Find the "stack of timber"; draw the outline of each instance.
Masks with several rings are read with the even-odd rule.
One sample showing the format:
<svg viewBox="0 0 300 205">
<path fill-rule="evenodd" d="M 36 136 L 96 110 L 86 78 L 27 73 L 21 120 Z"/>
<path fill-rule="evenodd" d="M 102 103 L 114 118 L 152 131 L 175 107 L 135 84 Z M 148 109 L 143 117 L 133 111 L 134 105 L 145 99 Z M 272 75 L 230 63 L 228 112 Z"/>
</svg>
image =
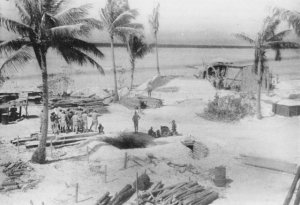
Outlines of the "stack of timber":
<svg viewBox="0 0 300 205">
<path fill-rule="evenodd" d="M 133 97 L 125 97 L 121 98 L 120 103 L 130 109 L 134 109 L 137 107 L 138 107 L 142 106 L 141 103 L 145 106 L 145 108 L 158 108 L 163 106 L 163 101 L 160 99 L 150 97 L 140 96 L 137 96 Z M 143 110 L 143 107 L 141 107 L 142 108 Z"/>
<path fill-rule="evenodd" d="M 9 191 L 23 188 L 23 187 L 32 185 L 36 181 L 31 179 L 29 180 L 22 180 L 19 178 L 26 174 L 33 170 L 33 169 L 29 164 L 20 160 L 16 162 L 10 162 L 2 164 L 3 168 L 4 166 L 3 172 L 8 178 L 2 182 L 1 187 L 0 185 L 0 190 L 5 191 Z"/>
<path fill-rule="evenodd" d="M 80 107 L 84 108 L 88 110 L 92 110 L 97 111 L 100 113 L 106 113 L 107 111 L 108 110 L 104 107 L 108 105 L 104 103 L 104 99 L 93 97 L 73 97 L 69 96 L 71 97 L 57 98 L 52 98 L 50 101 L 50 107 L 53 108 L 59 107 L 64 108 L 75 108 Z"/>
<path fill-rule="evenodd" d="M 138 200 L 140 205 L 148 203 L 163 205 L 167 204 L 178 205 L 182 204 L 187 205 L 197 205 L 195 204 L 207 205 L 219 198 L 218 193 L 214 191 L 206 189 L 202 186 L 195 182 L 183 182 L 175 184 L 171 186 L 164 187 L 164 185 L 160 182 L 156 183 L 151 190 L 144 193 L 140 196 Z"/>
<path fill-rule="evenodd" d="M 81 133 L 77 134 L 73 133 L 61 135 L 56 136 L 52 134 L 48 135 L 47 138 L 46 146 L 51 146 L 51 145 L 55 148 L 61 148 L 67 146 L 72 146 L 78 144 L 83 141 L 91 138 L 100 134 L 96 132 L 88 132 L 86 133 Z M 33 137 L 18 138 L 11 141 L 11 143 L 17 146 L 25 145 L 26 148 L 29 149 L 38 147 L 39 143 L 39 137 L 36 137 L 36 135 L 31 136 Z"/>
<path fill-rule="evenodd" d="M 97 202 L 96 205 L 121 205 L 123 204 L 130 199 L 135 192 L 135 188 L 132 185 L 128 184 L 120 191 L 121 192 L 116 193 L 114 197 L 109 195 L 111 194 L 108 192 L 103 195 Z"/>
</svg>

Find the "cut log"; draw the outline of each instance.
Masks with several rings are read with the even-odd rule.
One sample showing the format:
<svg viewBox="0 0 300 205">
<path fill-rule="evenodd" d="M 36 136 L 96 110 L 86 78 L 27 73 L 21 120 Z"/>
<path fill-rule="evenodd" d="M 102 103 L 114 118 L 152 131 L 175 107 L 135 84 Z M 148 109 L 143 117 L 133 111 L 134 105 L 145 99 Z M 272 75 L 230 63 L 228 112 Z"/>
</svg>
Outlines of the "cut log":
<svg viewBox="0 0 300 205">
<path fill-rule="evenodd" d="M 300 177 L 300 167 L 298 167 L 297 171 L 292 183 L 287 195 L 283 204 L 284 205 L 289 205 L 294 193 L 297 183 Z"/>
<path fill-rule="evenodd" d="M 241 159 L 244 164 L 256 167 L 268 169 L 272 170 L 279 171 L 292 174 L 296 174 L 297 170 L 297 164 L 295 164 L 283 161 L 265 158 L 259 157 L 248 156 L 244 155 L 240 155 L 241 157 Z"/>
<path fill-rule="evenodd" d="M 135 192 L 135 189 L 133 188 L 130 189 L 117 195 L 115 200 L 114 201 L 111 205 L 123 205 L 128 199 L 132 197 Z"/>
<path fill-rule="evenodd" d="M 97 201 L 96 205 L 98 205 L 105 200 L 105 198 L 109 197 L 109 194 L 111 193 L 107 192 Z"/>
<path fill-rule="evenodd" d="M 86 138 L 78 138 L 74 139 L 70 139 L 62 140 L 58 140 L 52 141 L 52 145 L 54 146 L 56 145 L 60 145 L 65 144 L 72 143 L 80 141 L 86 140 Z M 34 148 L 38 147 L 39 143 L 38 141 L 33 141 L 35 142 L 27 142 L 25 145 L 27 149 Z M 46 144 L 46 146 L 50 146 L 51 144 L 51 142 L 47 141 Z"/>
<path fill-rule="evenodd" d="M 191 204 L 192 205 L 200 204 L 202 205 L 206 205 L 210 204 L 217 199 L 218 199 L 219 195 L 217 194 L 219 193 L 213 192 L 212 193 L 206 196 L 201 200 L 197 202 L 197 201 Z"/>
<path fill-rule="evenodd" d="M 56 149 L 63 148 L 64 147 L 73 146 L 77 145 L 81 143 L 81 141 L 77 141 L 79 142 L 69 143 L 60 145 L 52 146 Z"/>
</svg>

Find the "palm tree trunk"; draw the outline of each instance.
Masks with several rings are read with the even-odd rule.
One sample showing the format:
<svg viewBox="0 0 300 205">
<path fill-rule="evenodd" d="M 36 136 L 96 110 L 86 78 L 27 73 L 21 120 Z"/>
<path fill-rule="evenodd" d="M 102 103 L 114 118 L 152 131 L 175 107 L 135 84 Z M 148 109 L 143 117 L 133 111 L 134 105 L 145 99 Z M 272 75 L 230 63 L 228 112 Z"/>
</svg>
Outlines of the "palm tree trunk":
<svg viewBox="0 0 300 205">
<path fill-rule="evenodd" d="M 120 101 L 119 100 L 118 90 L 117 81 L 117 75 L 115 63 L 114 47 L 114 39 L 112 34 L 110 38 L 111 40 L 111 50 L 112 60 L 112 64 L 114 76 L 114 102 Z"/>
<path fill-rule="evenodd" d="M 41 164 L 45 163 L 46 159 L 46 145 L 48 129 L 48 79 L 46 61 L 46 55 L 41 50 L 40 55 L 40 64 L 42 72 L 42 81 L 43 85 L 42 89 L 43 93 L 42 97 L 43 101 L 43 115 L 41 121 L 41 135 L 40 142 L 38 147 L 33 154 L 31 159 L 33 163 L 34 162 Z"/>
<path fill-rule="evenodd" d="M 158 51 L 157 38 L 157 34 L 155 34 L 155 40 L 156 54 L 157 68 L 158 76 L 160 76 L 159 60 Z"/>
<path fill-rule="evenodd" d="M 134 75 L 135 69 L 135 59 L 133 58 L 132 57 L 130 61 L 131 65 L 131 77 L 130 90 L 134 89 L 133 88 Z"/>
<path fill-rule="evenodd" d="M 256 111 L 257 119 L 262 119 L 261 108 L 261 94 L 262 78 L 261 76 L 262 72 L 262 65 L 261 58 L 262 58 L 260 54 L 259 55 L 259 64 L 257 69 L 258 69 L 257 77 L 258 75 L 257 83 L 258 81 L 257 86 L 257 94 Z"/>
</svg>

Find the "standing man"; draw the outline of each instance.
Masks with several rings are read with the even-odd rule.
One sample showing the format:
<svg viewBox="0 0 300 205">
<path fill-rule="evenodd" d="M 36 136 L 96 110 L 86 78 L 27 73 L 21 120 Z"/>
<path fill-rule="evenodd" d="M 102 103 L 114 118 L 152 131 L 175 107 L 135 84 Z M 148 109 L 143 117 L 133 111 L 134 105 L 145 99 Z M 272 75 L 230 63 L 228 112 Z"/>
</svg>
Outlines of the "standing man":
<svg viewBox="0 0 300 205">
<path fill-rule="evenodd" d="M 151 97 L 151 95 L 153 88 L 151 81 L 147 84 L 147 87 L 148 97 Z"/>
<path fill-rule="evenodd" d="M 88 118 L 87 111 L 83 111 L 82 115 L 83 127 L 83 132 L 87 132 L 88 128 Z"/>
<path fill-rule="evenodd" d="M 97 113 L 94 111 L 91 113 L 92 123 L 90 127 L 90 130 L 92 130 L 92 129 L 95 125 L 95 130 L 93 131 L 97 132 L 99 122 L 98 124 L 98 113 Z"/>
<path fill-rule="evenodd" d="M 136 110 L 135 112 L 132 119 L 134 124 L 134 129 L 135 131 L 133 132 L 137 133 L 138 131 L 138 122 L 140 118 L 140 117 L 137 112 Z"/>
<path fill-rule="evenodd" d="M 75 113 L 72 117 L 73 127 L 73 131 L 77 133 L 75 134 L 78 134 L 78 123 L 79 119 L 78 114 L 76 111 Z"/>
</svg>

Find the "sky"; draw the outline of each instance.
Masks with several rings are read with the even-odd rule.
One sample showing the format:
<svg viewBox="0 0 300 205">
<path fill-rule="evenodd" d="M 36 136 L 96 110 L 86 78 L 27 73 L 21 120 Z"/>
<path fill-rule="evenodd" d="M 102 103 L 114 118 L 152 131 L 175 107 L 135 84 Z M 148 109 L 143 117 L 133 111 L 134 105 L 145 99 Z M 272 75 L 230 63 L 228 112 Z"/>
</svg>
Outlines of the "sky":
<svg viewBox="0 0 300 205">
<path fill-rule="evenodd" d="M 274 7 L 278 7 L 300 11 L 300 4 L 299 0 L 183 0 L 129 0 L 130 7 L 139 10 L 139 15 L 136 21 L 145 25 L 145 36 L 150 43 L 153 39 L 150 27 L 148 21 L 149 16 L 152 12 L 152 10 L 159 1 L 160 5 L 160 27 L 158 35 L 158 42 L 164 44 L 185 44 L 208 45 L 235 45 L 246 44 L 232 37 L 234 33 L 245 33 L 252 37 L 260 30 L 263 20 L 270 12 Z M 95 18 L 99 18 L 99 9 L 104 7 L 106 0 L 70 0 L 70 5 L 77 6 L 88 3 L 94 4 L 90 15 Z M 17 15 L 11 0 L 0 0 L 0 14 L 13 18 Z M 108 42 L 108 35 L 103 31 L 93 31 L 89 40 L 95 42 Z M 0 40 L 14 37 L 0 29 Z M 282 29 L 287 28 L 287 25 L 283 25 Z"/>
</svg>

